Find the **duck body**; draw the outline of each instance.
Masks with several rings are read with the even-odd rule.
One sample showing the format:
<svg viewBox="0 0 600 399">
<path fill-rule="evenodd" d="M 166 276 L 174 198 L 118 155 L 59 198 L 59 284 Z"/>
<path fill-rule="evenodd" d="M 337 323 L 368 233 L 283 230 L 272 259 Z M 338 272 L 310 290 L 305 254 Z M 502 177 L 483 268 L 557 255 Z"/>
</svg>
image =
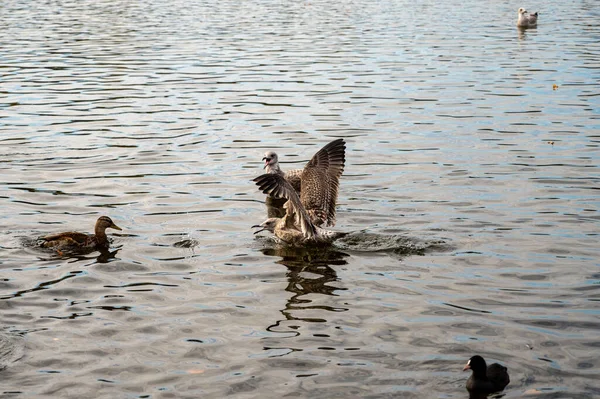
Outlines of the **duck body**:
<svg viewBox="0 0 600 399">
<path fill-rule="evenodd" d="M 41 238 L 42 242 L 42 247 L 49 248 L 64 248 L 68 247 L 79 248 L 93 248 L 97 246 L 107 246 L 108 241 L 106 238 L 106 243 L 100 237 L 96 237 L 96 235 L 77 232 L 64 232 L 47 235 Z"/>
<path fill-rule="evenodd" d="M 472 370 L 472 374 L 467 381 L 466 388 L 471 395 L 479 396 L 501 391 L 511 382 L 506 367 L 496 363 L 487 366 L 485 361 L 480 355 L 475 355 L 469 359 L 463 370 Z"/>
<path fill-rule="evenodd" d="M 532 13 L 534 14 L 529 14 L 527 10 L 523 8 L 519 8 L 518 13 L 517 27 L 522 28 L 532 28 L 537 27 L 538 12 Z"/>
<path fill-rule="evenodd" d="M 109 247 L 109 242 L 106 233 L 106 228 L 112 228 L 117 230 L 121 230 L 108 216 L 102 216 L 96 222 L 94 234 L 88 234 L 77 232 L 64 232 L 47 235 L 39 238 L 41 246 L 45 248 L 53 248 L 59 251 L 69 250 L 70 251 L 82 251 L 91 250 Z"/>
</svg>

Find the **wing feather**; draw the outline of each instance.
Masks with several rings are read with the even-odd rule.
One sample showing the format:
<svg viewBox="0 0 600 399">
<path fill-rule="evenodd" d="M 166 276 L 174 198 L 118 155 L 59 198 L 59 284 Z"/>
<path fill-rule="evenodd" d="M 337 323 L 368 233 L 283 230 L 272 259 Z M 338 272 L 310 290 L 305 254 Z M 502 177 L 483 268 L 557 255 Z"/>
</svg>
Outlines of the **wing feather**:
<svg viewBox="0 0 600 399">
<path fill-rule="evenodd" d="M 48 235 L 41 237 L 42 240 L 48 241 L 52 241 L 62 239 L 71 239 L 79 243 L 85 243 L 89 236 L 88 234 L 77 232 L 64 232 L 60 233 L 56 233 Z"/>
<path fill-rule="evenodd" d="M 293 212 L 297 217 L 304 237 L 310 239 L 315 237 L 316 233 L 316 229 L 312 222 L 297 193 L 290 183 L 282 176 L 277 174 L 264 174 L 254 179 L 253 180 L 262 192 L 271 196 L 281 198 L 286 198 L 289 204 L 286 213 Z"/>
<path fill-rule="evenodd" d="M 345 143 L 344 139 L 337 139 L 327 144 L 315 154 L 305 167 L 302 174 L 301 184 L 302 188 L 301 195 L 301 201 L 311 215 L 315 215 L 318 220 L 313 220 L 318 224 L 324 223 L 329 226 L 335 225 L 336 213 L 336 206 L 339 188 L 339 180 L 344 171 L 345 159 Z"/>
</svg>

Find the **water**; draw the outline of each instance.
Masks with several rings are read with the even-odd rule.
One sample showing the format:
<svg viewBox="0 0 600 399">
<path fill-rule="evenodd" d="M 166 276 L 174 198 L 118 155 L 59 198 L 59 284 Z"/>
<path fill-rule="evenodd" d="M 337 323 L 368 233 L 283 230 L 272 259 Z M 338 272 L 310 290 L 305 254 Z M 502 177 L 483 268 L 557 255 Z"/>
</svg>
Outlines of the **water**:
<svg viewBox="0 0 600 399">
<path fill-rule="evenodd" d="M 357 1 L 148 1 L 5 1 L 0 9 L 0 200 L 3 210 L 0 220 L 0 397 L 137 397 L 466 398 L 464 364 L 473 353 L 508 366 L 511 377 L 506 398 L 590 398 L 599 395 L 600 278 L 598 240 L 600 27 L 596 1 L 544 2 L 538 29 L 520 32 L 514 27 L 519 3 Z M 341 183 L 336 229 L 354 234 L 328 251 L 281 248 L 266 237 L 255 237 L 249 227 L 265 219 L 264 198 L 250 180 L 262 172 L 262 153 L 270 148 L 278 152 L 285 168 L 301 167 L 324 144 L 341 136 L 347 140 L 347 164 Z M 63 258 L 28 245 L 36 236 L 66 230 L 91 231 L 98 216 L 109 215 L 124 231 L 111 231 L 112 253 Z"/>
</svg>

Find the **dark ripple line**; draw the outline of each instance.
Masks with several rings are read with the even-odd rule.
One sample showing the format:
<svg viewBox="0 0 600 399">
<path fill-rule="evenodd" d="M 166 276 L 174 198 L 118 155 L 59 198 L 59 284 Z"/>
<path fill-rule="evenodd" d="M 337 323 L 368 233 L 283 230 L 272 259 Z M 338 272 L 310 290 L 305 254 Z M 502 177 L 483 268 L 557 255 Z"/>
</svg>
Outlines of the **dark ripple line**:
<svg viewBox="0 0 600 399">
<path fill-rule="evenodd" d="M 459 115 L 441 114 L 437 114 L 436 116 L 440 117 L 444 117 L 456 119 L 460 119 L 477 118 L 486 118 L 488 119 L 493 117 L 491 116 L 485 116 L 479 115 L 481 116 L 473 115 Z"/>
<path fill-rule="evenodd" d="M 93 306 L 87 307 L 85 308 L 92 309 L 99 309 L 111 311 L 120 310 L 127 311 L 131 311 L 133 308 L 130 306 L 122 305 L 124 306 L 114 306 L 102 305 L 100 306 Z"/>
<path fill-rule="evenodd" d="M 27 293 L 34 292 L 47 289 L 53 285 L 58 283 L 62 281 L 76 276 L 83 272 L 72 272 L 67 275 L 63 277 L 58 279 L 40 283 L 36 287 L 29 289 L 18 291 L 11 295 L 0 297 L 0 300 L 5 299 L 9 299 L 13 298 L 20 297 Z"/>
<path fill-rule="evenodd" d="M 508 165 L 517 166 L 543 167 L 561 166 L 565 166 L 573 168 L 596 168 L 599 166 L 595 165 L 584 165 L 560 163 L 541 164 L 519 163 L 508 163 Z M 542 179 L 540 178 L 535 178 L 538 179 Z M 574 178 L 570 178 L 568 179 L 572 179 Z"/>
<path fill-rule="evenodd" d="M 169 215 L 180 215 L 187 214 L 208 213 L 212 213 L 223 212 L 223 210 L 217 209 L 215 210 L 206 210 L 186 211 L 165 212 L 147 213 L 146 212 L 145 216 Z"/>
<path fill-rule="evenodd" d="M 16 200 L 12 199 L 11 202 L 24 204 L 36 206 L 47 206 L 50 204 L 42 203 L 37 203 L 21 200 Z"/>
<path fill-rule="evenodd" d="M 125 175 L 91 176 L 75 177 L 74 180 L 80 180 L 103 179 L 110 179 L 135 178 L 139 178 L 151 176 L 163 177 L 180 176 L 200 175 L 204 175 L 204 172 L 187 172 L 185 173 L 162 173 L 164 174 L 157 173 L 153 173 L 133 175 Z M 191 183 L 194 184 L 222 184 L 222 182 L 213 181 L 213 182 Z M 151 164 L 145 164 L 148 165 L 153 165 Z"/>
<path fill-rule="evenodd" d="M 100 194 L 75 193 L 67 193 L 60 190 L 55 190 L 39 189 L 24 187 L 9 187 L 9 189 L 25 191 L 35 193 L 48 193 L 53 195 L 70 196 L 83 196 L 100 197 L 107 198 L 116 197 L 116 195 Z"/>
<path fill-rule="evenodd" d="M 172 284 L 158 283 L 144 282 L 142 283 L 134 283 L 122 285 L 121 286 L 115 285 L 106 285 L 103 287 L 110 288 L 126 288 L 130 287 L 149 286 L 157 286 L 174 287 L 178 287 L 179 285 Z"/>
<path fill-rule="evenodd" d="M 261 105 L 269 107 L 283 107 L 304 108 L 310 108 L 310 106 L 300 105 L 290 104 L 278 103 L 280 104 L 262 102 L 244 101 L 219 101 L 218 104 L 228 104 L 240 106 L 243 105 L 254 104 Z"/>
<path fill-rule="evenodd" d="M 80 317 L 84 317 L 91 316 L 94 314 L 92 312 L 84 313 L 77 313 L 75 312 L 68 316 L 41 316 L 40 319 L 52 319 L 65 320 L 72 319 L 70 320 L 76 319 Z"/>
<path fill-rule="evenodd" d="M 448 306 L 471 312 L 475 312 L 487 314 L 491 314 L 493 312 L 482 310 L 469 308 L 445 302 L 443 304 Z"/>
</svg>

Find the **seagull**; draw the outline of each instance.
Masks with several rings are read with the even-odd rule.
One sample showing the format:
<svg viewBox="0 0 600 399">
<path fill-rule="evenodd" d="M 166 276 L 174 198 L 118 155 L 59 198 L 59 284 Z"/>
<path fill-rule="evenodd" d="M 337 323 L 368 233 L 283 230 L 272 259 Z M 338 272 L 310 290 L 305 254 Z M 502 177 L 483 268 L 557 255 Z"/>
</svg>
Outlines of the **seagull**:
<svg viewBox="0 0 600 399">
<path fill-rule="evenodd" d="M 277 174 L 283 176 L 288 181 L 299 194 L 301 190 L 301 179 L 302 169 L 295 169 L 284 172 L 280 168 L 278 160 L 278 156 L 275 152 L 271 151 L 267 151 L 262 159 L 265 163 L 264 168 L 266 173 Z"/>
<path fill-rule="evenodd" d="M 287 211 L 282 218 L 269 218 L 259 225 L 252 226 L 262 228 L 254 233 L 267 230 L 275 234 L 279 239 L 290 244 L 321 243 L 330 243 L 347 234 L 324 229 L 319 226 L 334 226 L 335 222 L 339 180 L 343 172 L 345 160 L 345 141 L 340 138 L 329 143 L 316 153 L 301 172 L 300 181 L 302 189 L 299 196 L 291 183 L 281 173 L 267 173 L 253 179 L 262 192 L 271 196 L 288 199 L 283 208 Z"/>
<path fill-rule="evenodd" d="M 517 27 L 524 28 L 529 28 L 536 27 L 537 25 L 538 12 L 532 14 L 528 14 L 527 10 L 523 8 L 519 8 L 518 10 L 518 14 Z"/>
</svg>

